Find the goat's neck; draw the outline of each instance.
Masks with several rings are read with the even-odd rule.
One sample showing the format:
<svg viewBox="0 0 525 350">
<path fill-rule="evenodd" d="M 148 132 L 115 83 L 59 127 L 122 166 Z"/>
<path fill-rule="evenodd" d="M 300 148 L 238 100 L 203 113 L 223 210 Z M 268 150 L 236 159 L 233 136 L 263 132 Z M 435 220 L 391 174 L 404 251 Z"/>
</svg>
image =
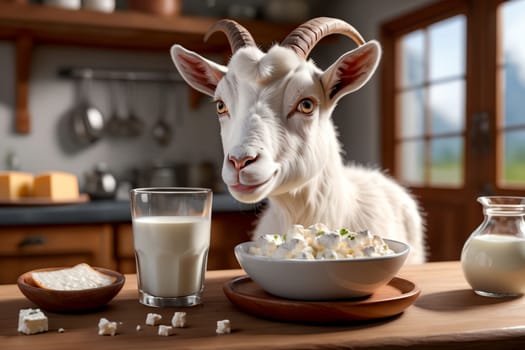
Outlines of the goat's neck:
<svg viewBox="0 0 525 350">
<path fill-rule="evenodd" d="M 350 198 L 341 195 L 341 193 L 349 193 L 348 184 L 346 177 L 345 167 L 340 154 L 337 151 L 335 157 L 325 164 L 324 168 L 314 177 L 302 186 L 293 191 L 269 198 L 273 213 L 278 213 L 283 226 L 298 223 L 309 225 L 318 222 L 327 222 L 333 210 L 334 206 L 346 206 L 350 205 Z"/>
</svg>

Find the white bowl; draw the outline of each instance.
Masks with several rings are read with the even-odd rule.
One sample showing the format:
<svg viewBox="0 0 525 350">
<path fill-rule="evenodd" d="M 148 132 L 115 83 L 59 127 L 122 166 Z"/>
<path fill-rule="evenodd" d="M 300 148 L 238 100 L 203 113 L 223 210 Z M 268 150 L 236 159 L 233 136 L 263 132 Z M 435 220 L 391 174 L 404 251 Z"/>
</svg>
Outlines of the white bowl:
<svg viewBox="0 0 525 350">
<path fill-rule="evenodd" d="M 409 252 L 409 246 L 402 242 L 386 239 L 385 243 L 396 253 L 392 255 L 377 257 L 349 259 L 323 260 L 278 259 L 252 255 L 249 251 L 249 247 L 255 245 L 255 242 L 245 242 L 237 245 L 234 250 L 237 260 L 241 266 L 253 280 L 267 292 L 276 296 L 289 299 L 314 301 L 357 298 L 370 295 L 379 288 L 387 284 L 398 272 L 404 263 Z"/>
</svg>

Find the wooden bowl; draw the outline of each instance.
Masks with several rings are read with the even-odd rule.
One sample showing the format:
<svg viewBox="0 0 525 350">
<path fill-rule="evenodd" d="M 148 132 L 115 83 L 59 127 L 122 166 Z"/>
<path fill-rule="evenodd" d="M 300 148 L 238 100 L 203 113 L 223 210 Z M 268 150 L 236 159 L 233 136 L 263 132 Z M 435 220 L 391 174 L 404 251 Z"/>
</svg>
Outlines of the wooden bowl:
<svg viewBox="0 0 525 350">
<path fill-rule="evenodd" d="M 102 273 L 115 278 L 114 282 L 109 285 L 97 288 L 71 291 L 55 290 L 47 289 L 36 286 L 32 278 L 32 272 L 49 271 L 63 269 L 66 267 L 54 267 L 35 270 L 27 272 L 19 276 L 17 280 L 17 284 L 21 292 L 31 301 L 43 309 L 53 312 L 63 312 L 67 313 L 82 312 L 98 309 L 105 305 L 115 297 L 119 293 L 123 286 L 126 278 L 121 274 L 115 271 L 98 267 L 92 267 L 96 270 Z"/>
</svg>

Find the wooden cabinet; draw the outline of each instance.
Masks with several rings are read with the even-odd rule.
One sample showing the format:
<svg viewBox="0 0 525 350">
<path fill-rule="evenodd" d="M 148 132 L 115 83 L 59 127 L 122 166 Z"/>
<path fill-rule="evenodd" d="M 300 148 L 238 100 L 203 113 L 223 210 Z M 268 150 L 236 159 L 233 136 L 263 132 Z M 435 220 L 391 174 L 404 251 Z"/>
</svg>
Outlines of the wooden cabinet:
<svg viewBox="0 0 525 350">
<path fill-rule="evenodd" d="M 234 254 L 234 248 L 237 244 L 251 239 L 251 232 L 254 230 L 257 218 L 256 212 L 218 212 L 212 214 L 211 240 L 207 266 L 208 270 L 240 268 Z"/>
<path fill-rule="evenodd" d="M 134 252 L 132 231 L 132 227 L 131 223 L 129 223 L 116 225 L 115 233 L 116 231 L 115 240 L 117 268 L 121 273 L 135 273 L 136 271 Z"/>
<path fill-rule="evenodd" d="M 208 260 L 208 270 L 238 268 L 240 267 L 234 255 L 234 247 L 239 243 L 246 241 L 250 239 L 250 233 L 254 228 L 256 217 L 255 212 L 217 212 L 212 215 L 211 239 Z M 115 240 L 117 268 L 121 273 L 133 273 L 136 271 L 131 224 L 118 224 L 116 228 Z"/>
<path fill-rule="evenodd" d="M 116 267 L 114 253 L 113 227 L 109 224 L 97 224 L 95 225 L 64 225 L 0 227 L 0 236 L 0 283 L 15 283 L 18 276 L 24 272 L 38 268 L 61 266 L 71 266 L 78 263 L 85 262 L 91 265 L 114 269 Z"/>
<path fill-rule="evenodd" d="M 0 284 L 9 283 L 15 283 L 18 276 L 27 271 L 39 268 L 65 266 L 70 266 L 83 262 L 95 266 L 114 269 L 123 273 L 136 273 L 132 231 L 131 223 L 102 224 L 31 226 L 0 226 Z M 256 212 L 248 211 L 238 212 L 214 212 L 212 216 L 211 239 L 208 261 L 208 270 L 240 268 L 234 254 L 234 247 L 239 243 L 249 240 L 257 218 Z"/>
</svg>

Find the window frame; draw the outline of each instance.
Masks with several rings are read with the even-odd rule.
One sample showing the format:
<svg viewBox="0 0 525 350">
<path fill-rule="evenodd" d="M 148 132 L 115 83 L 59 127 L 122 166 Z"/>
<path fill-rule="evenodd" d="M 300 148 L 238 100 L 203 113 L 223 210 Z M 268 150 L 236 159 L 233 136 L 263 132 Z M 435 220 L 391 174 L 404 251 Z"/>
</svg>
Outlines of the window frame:
<svg viewBox="0 0 525 350">
<path fill-rule="evenodd" d="M 498 6 L 506 0 L 443 0 L 426 6 L 384 23 L 381 28 L 380 39 L 383 49 L 383 56 L 380 74 L 381 118 L 381 146 L 382 166 L 395 178 L 400 178 L 396 166 L 395 143 L 397 123 L 396 118 L 396 82 L 400 61 L 400 51 L 396 49 L 397 39 L 405 34 L 458 14 L 466 15 L 466 52 L 465 91 L 466 105 L 464 166 L 465 178 L 463 187 L 457 188 L 414 186 L 407 185 L 421 208 L 426 226 L 426 242 L 429 249 L 429 261 L 435 261 L 459 259 L 461 252 L 461 248 L 471 233 L 483 221 L 483 214 L 476 200 L 481 195 L 496 195 L 525 196 L 525 186 L 518 187 L 502 186 L 496 183 L 498 170 L 495 164 L 501 164 L 500 145 L 496 145 L 498 128 L 498 118 L 502 118 L 503 94 L 498 94 L 500 81 L 497 76 L 497 54 L 501 53 L 498 23 Z"/>
<path fill-rule="evenodd" d="M 395 178 L 399 178 L 399 172 L 396 166 L 397 157 L 395 151 L 397 124 L 395 95 L 400 67 L 400 54 L 396 47 L 398 37 L 462 13 L 466 18 L 466 68 L 465 75 L 466 89 L 465 94 L 466 104 L 464 170 L 464 186 L 459 188 L 432 187 L 406 184 L 412 188 L 425 192 L 439 191 L 457 193 L 456 191 L 480 194 L 497 192 L 502 195 L 516 195 L 514 191 L 523 189 L 507 185 L 503 186 L 497 183 L 497 176 L 500 169 L 495 166 L 501 164 L 501 147 L 496 147 L 495 153 L 487 157 L 486 148 L 474 149 L 470 146 L 481 139 L 486 139 L 491 149 L 493 142 L 497 142 L 498 122 L 502 110 L 503 102 L 497 92 L 501 88 L 497 75 L 497 56 L 500 51 L 498 36 L 499 31 L 497 27 L 498 6 L 507 0 L 444 0 L 429 5 L 384 23 L 381 27 L 381 42 L 383 46 L 383 63 L 381 67 L 381 129 L 380 133 L 382 142 L 381 146 L 382 164 Z M 479 124 L 487 123 L 487 134 L 480 134 L 478 126 Z M 476 190 L 467 189 L 467 184 Z M 480 177 L 480 172 L 484 174 Z"/>
</svg>

